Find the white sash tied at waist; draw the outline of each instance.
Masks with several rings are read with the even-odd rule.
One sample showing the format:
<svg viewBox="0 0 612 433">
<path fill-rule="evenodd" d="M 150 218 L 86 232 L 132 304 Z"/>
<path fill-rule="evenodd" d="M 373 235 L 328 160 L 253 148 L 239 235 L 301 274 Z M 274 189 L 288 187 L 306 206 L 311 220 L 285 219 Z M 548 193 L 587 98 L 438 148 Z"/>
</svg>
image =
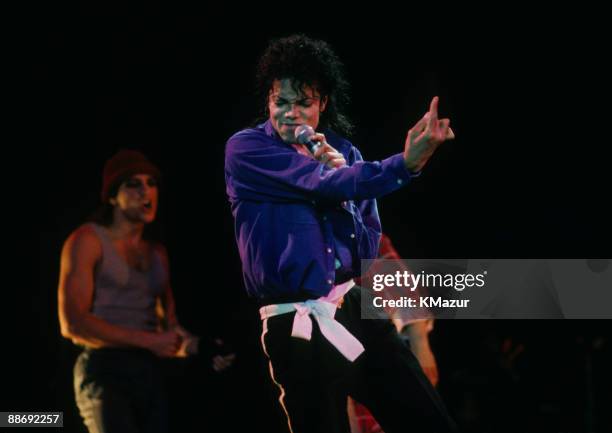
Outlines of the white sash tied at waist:
<svg viewBox="0 0 612 433">
<path fill-rule="evenodd" d="M 322 335 L 345 357 L 352 362 L 365 350 L 362 344 L 341 324 L 334 319 L 338 301 L 355 285 L 354 280 L 350 280 L 345 283 L 335 286 L 327 296 L 302 302 L 275 304 L 265 306 L 260 308 L 260 316 L 262 320 L 279 315 L 296 311 L 291 336 L 310 341 L 312 333 L 312 322 L 310 317 L 311 313 L 319 325 Z"/>
</svg>

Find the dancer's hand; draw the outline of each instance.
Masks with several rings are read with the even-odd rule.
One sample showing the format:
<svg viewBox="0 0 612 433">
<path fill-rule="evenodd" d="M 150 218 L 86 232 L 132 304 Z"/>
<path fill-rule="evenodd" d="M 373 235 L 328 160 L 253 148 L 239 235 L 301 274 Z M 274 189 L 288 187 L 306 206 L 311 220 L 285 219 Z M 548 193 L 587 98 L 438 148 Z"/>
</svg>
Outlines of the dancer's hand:
<svg viewBox="0 0 612 433">
<path fill-rule="evenodd" d="M 225 370 L 233 364 L 236 357 L 236 353 L 230 353 L 228 354 L 219 354 L 214 356 L 212 360 L 212 367 L 215 372 L 220 372 Z M 213 341 L 219 348 L 223 348 L 224 344 L 223 340 L 218 338 Z"/>
<path fill-rule="evenodd" d="M 181 344 L 182 339 L 176 331 L 171 330 L 169 331 L 149 334 L 148 340 L 146 343 L 146 348 L 159 357 L 174 357 L 179 349 Z"/>
<path fill-rule="evenodd" d="M 182 358 L 192 355 L 196 355 L 199 350 L 199 344 L 200 338 L 197 336 L 192 334 L 188 331 L 179 325 L 178 325 L 173 328 L 181 337 L 182 339 L 181 345 L 177 352 L 175 356 Z"/>
<path fill-rule="evenodd" d="M 317 141 L 321 143 L 314 155 L 315 158 L 320 161 L 324 164 L 329 168 L 338 168 L 342 167 L 346 165 L 346 161 L 343 155 L 330 145 L 326 142 L 324 134 L 317 133 L 310 139 L 313 141 Z"/>
<path fill-rule="evenodd" d="M 405 143 L 404 156 L 405 165 L 411 172 L 418 172 L 423 168 L 440 144 L 447 140 L 454 139 L 455 135 L 450 127 L 450 119 L 438 119 L 438 102 L 439 98 L 437 96 L 432 99 L 429 110 L 408 132 Z"/>
</svg>

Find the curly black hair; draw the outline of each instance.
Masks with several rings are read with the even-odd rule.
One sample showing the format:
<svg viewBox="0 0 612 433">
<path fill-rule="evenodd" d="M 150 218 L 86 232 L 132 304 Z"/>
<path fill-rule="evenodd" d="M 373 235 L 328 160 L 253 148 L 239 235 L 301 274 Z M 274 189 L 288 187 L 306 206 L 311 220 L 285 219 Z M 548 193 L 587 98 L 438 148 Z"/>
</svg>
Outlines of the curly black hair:
<svg viewBox="0 0 612 433">
<path fill-rule="evenodd" d="M 328 96 L 327 108 L 321 115 L 319 128 L 329 128 L 340 134 L 349 135 L 353 129 L 353 125 L 344 111 L 349 103 L 349 85 L 344 76 L 344 66 L 332 49 L 325 41 L 312 39 L 302 34 L 297 34 L 271 41 L 259 60 L 256 72 L 256 88 L 257 96 L 263 108 L 260 119 L 268 116 L 268 94 L 275 79 L 290 78 L 298 90 L 305 85 L 315 88 L 323 97 Z"/>
</svg>

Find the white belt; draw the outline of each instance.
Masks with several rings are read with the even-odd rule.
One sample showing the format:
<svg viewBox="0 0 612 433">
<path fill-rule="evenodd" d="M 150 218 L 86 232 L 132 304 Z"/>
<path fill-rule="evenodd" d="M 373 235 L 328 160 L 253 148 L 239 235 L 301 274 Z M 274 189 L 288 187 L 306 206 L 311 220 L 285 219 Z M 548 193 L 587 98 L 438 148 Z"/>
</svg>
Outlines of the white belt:
<svg viewBox="0 0 612 433">
<path fill-rule="evenodd" d="M 352 362 L 365 350 L 362 344 L 341 324 L 334 319 L 338 300 L 355 285 L 354 280 L 350 280 L 345 283 L 335 286 L 328 295 L 314 300 L 308 300 L 303 302 L 275 304 L 265 306 L 260 308 L 260 316 L 263 321 L 271 317 L 296 311 L 291 336 L 310 341 L 312 332 L 312 322 L 309 315 L 313 315 L 319 326 L 322 335 L 345 357 Z"/>
</svg>

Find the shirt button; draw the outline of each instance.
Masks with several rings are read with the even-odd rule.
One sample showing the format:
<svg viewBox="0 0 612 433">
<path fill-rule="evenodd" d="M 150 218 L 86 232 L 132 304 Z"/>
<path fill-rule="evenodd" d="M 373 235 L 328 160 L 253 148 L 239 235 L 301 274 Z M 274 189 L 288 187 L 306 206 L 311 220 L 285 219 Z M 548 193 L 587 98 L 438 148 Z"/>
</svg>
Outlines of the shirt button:
<svg viewBox="0 0 612 433">
<path fill-rule="evenodd" d="M 321 218 L 325 221 L 328 219 L 326 218 L 328 217 L 324 216 Z"/>
<path fill-rule="evenodd" d="M 401 179 L 397 179 L 397 183 L 400 185 L 403 184 L 403 180 Z"/>
<path fill-rule="evenodd" d="M 327 253 L 331 253 L 332 251 L 332 249 L 331 248 L 327 248 L 326 252 L 327 250 Z"/>
<path fill-rule="evenodd" d="M 353 240 L 355 238 L 355 234 L 352 233 L 350 236 Z"/>
<path fill-rule="evenodd" d="M 327 283 L 331 285 L 333 282 L 330 278 L 329 280 L 328 278 Z"/>
</svg>

